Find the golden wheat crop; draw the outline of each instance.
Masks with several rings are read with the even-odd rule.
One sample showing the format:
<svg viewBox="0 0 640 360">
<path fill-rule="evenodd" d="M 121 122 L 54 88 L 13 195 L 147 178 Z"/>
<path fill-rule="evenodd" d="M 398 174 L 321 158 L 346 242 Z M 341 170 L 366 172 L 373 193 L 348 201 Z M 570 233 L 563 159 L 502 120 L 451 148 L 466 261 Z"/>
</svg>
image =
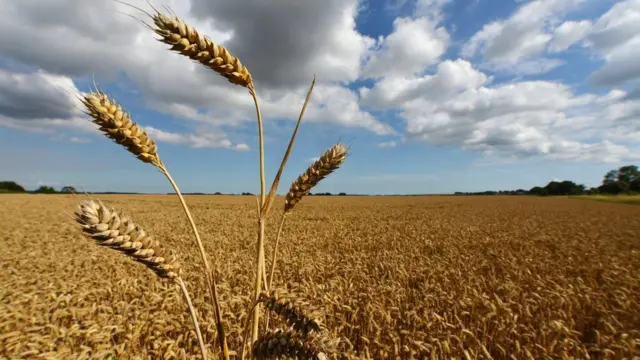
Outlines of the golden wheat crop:
<svg viewBox="0 0 640 360">
<path fill-rule="evenodd" d="M 379 359 L 588 359 L 634 359 L 640 352 L 640 207 L 574 200 L 520 197 L 309 197 L 297 205 L 295 216 L 290 216 L 282 233 L 275 285 L 294 296 L 338 343 L 337 348 L 362 358 Z M 155 273 L 108 247 L 93 246 L 79 234 L 69 211 L 79 201 L 67 195 L 0 195 L 0 340 L 0 359 L 110 359 L 184 359 L 199 358 L 198 342 L 182 296 L 169 281 L 159 281 Z M 255 244 L 246 240 L 255 237 L 255 201 L 253 197 L 186 196 L 186 200 L 201 231 L 204 245 L 217 269 L 220 301 L 230 349 L 241 349 L 243 328 L 253 299 L 254 269 L 243 265 L 255 261 Z M 183 209 L 173 196 L 135 196 L 116 195 L 100 197 L 106 203 L 135 217 L 135 222 L 181 256 L 182 273 L 199 313 L 200 326 L 211 359 L 219 356 L 214 312 L 200 267 L 200 255 L 193 243 L 188 222 L 165 220 L 180 217 Z M 292 319 L 271 316 L 275 327 L 284 328 Z M 269 227 L 265 238 L 274 239 L 276 230 Z M 266 347 L 258 355 L 284 349 Z M 315 343 L 305 342 L 310 352 Z"/>
</svg>

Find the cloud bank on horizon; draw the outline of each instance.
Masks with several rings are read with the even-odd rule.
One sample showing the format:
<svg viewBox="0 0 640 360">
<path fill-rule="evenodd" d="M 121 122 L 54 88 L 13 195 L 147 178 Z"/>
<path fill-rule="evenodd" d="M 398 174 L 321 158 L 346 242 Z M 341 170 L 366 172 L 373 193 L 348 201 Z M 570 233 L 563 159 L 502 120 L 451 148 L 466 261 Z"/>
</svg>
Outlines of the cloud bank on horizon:
<svg viewBox="0 0 640 360">
<path fill-rule="evenodd" d="M 175 13 L 240 58 L 253 74 L 266 122 L 295 121 L 313 74 L 318 80 L 304 121 L 329 126 L 366 138 L 380 151 L 398 151 L 416 144 L 438 147 L 452 147 L 487 157 L 512 161 L 535 158 L 551 161 L 617 164 L 640 160 L 640 14 L 640 0 L 611 1 L 605 0 L 458 1 L 446 0 L 329 0 L 323 1 L 167 0 L 153 4 L 170 6 Z M 23 1 L 0 0 L 0 129 L 40 134 L 86 147 L 100 136 L 84 115 L 75 93 L 87 90 L 95 77 L 100 86 L 127 99 L 141 99 L 136 105 L 141 117 L 133 117 L 160 142 L 192 149 L 217 148 L 243 152 L 253 151 L 254 108 L 244 89 L 229 84 L 209 70 L 167 50 L 150 31 L 125 13 L 145 20 L 145 16 L 133 8 L 111 0 L 45 0 Z M 133 5 L 151 11 L 145 0 L 127 0 Z"/>
</svg>

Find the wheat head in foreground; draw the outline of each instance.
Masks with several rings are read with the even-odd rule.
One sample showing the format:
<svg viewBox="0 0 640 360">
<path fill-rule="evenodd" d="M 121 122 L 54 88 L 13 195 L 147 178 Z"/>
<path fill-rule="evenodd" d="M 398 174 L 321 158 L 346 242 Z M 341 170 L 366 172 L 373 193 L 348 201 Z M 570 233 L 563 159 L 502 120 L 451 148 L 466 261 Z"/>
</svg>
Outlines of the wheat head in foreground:
<svg viewBox="0 0 640 360">
<path fill-rule="evenodd" d="M 153 29 L 162 38 L 158 40 L 167 44 L 172 45 L 171 50 L 176 51 L 185 56 L 210 68 L 227 79 L 231 83 L 245 87 L 250 88 L 252 84 L 252 77 L 248 70 L 237 57 L 233 56 L 227 49 L 213 42 L 207 37 L 202 35 L 194 28 L 174 15 L 168 16 L 157 12 L 152 18 L 157 28 Z"/>
<path fill-rule="evenodd" d="M 100 126 L 100 130 L 109 138 L 121 145 L 143 162 L 150 163 L 158 167 L 162 167 L 162 163 L 157 152 L 157 147 L 153 141 L 142 128 L 132 121 L 130 115 L 118 104 L 101 91 L 90 92 L 81 99 L 87 110 L 87 114 L 93 118 L 92 122 Z"/>
<path fill-rule="evenodd" d="M 80 204 L 76 213 L 76 220 L 87 234 L 101 245 L 110 247 L 121 251 L 144 264 L 162 278 L 175 278 L 179 276 L 180 267 L 175 258 L 167 259 L 158 241 L 149 236 L 146 232 L 127 217 L 119 214 L 113 209 L 107 208 L 102 202 L 87 200 Z"/>
<path fill-rule="evenodd" d="M 263 293 L 259 299 L 265 304 L 265 308 L 282 317 L 289 325 L 292 329 L 301 335 L 308 335 L 312 333 L 320 333 L 323 329 L 319 321 L 309 316 L 300 308 L 289 299 L 281 298 L 275 293 L 268 295 Z"/>
<path fill-rule="evenodd" d="M 285 213 L 289 212 L 304 196 L 308 195 L 311 189 L 327 176 L 340 167 L 348 155 L 348 151 L 343 144 L 338 143 L 333 146 L 323 153 L 321 157 L 317 160 L 302 174 L 293 182 L 286 196 L 284 209 Z"/>
<path fill-rule="evenodd" d="M 297 332 L 276 330 L 267 332 L 261 336 L 253 345 L 253 352 L 256 359 L 272 359 L 289 358 L 315 360 L 328 360 L 328 357 L 323 350 L 322 346 L 316 338 L 305 336 L 300 336 Z"/>
<path fill-rule="evenodd" d="M 155 240 L 126 216 L 118 213 L 115 209 L 110 209 L 101 202 L 92 200 L 87 200 L 78 205 L 78 210 L 75 214 L 76 220 L 87 234 L 101 245 L 110 247 L 123 252 L 127 255 L 144 264 L 156 273 L 159 277 L 173 280 L 179 285 L 189 309 L 201 352 L 203 360 L 207 360 L 207 352 L 193 305 L 187 289 L 180 275 L 180 266 L 174 257 L 167 259 L 159 242 Z"/>
</svg>

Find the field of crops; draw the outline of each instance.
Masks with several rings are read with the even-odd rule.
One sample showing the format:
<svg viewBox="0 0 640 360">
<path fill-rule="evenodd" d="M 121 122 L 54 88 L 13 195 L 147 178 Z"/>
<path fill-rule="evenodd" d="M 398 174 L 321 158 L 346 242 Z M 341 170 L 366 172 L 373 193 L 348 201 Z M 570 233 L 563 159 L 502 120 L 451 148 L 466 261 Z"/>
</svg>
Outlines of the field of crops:
<svg viewBox="0 0 640 360">
<path fill-rule="evenodd" d="M 631 359 L 640 355 L 640 207 L 562 198 L 498 197 L 308 197 L 292 212 L 284 230 L 275 281 L 277 287 L 297 296 L 305 308 L 320 318 L 333 338 L 341 340 L 339 349 L 363 358 L 380 359 L 491 359 Z M 76 199 L 63 195 L 0 195 L 0 357 L 11 359 L 148 359 L 192 359 L 200 356 L 189 314 L 177 286 L 154 275 L 152 271 L 117 252 L 95 244 L 82 235 L 72 216 Z M 251 197 L 195 196 L 186 197 L 211 259 L 217 268 L 222 309 L 232 351 L 241 347 L 241 329 L 247 317 L 252 294 L 256 230 L 255 200 Z M 183 276 L 192 295 L 211 358 L 218 353 L 215 324 L 200 268 L 201 262 L 180 205 L 174 196 L 110 196 L 99 198 L 131 216 L 167 248 L 175 250 L 183 267 Z M 267 232 L 266 254 L 269 262 L 275 226 Z M 278 221 L 276 211 L 269 219 L 272 225 Z"/>
</svg>

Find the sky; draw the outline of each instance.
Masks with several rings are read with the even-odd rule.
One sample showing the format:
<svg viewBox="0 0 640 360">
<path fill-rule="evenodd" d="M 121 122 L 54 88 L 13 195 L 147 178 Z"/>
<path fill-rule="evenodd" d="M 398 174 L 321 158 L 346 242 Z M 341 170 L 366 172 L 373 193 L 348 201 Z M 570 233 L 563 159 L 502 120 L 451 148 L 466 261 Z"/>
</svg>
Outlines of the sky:
<svg viewBox="0 0 640 360">
<path fill-rule="evenodd" d="M 339 140 L 352 149 L 342 168 L 323 181 L 313 192 L 344 192 L 358 194 L 413 194 L 525 189 L 554 180 L 566 180 L 597 187 L 608 170 L 640 161 L 640 0 L 267 0 L 152 0 L 152 4 L 164 13 L 163 4 L 193 27 L 237 56 L 252 74 L 264 117 L 266 182 L 270 184 L 276 172 L 314 75 L 316 84 L 279 190 L 279 194 L 324 151 Z M 159 154 L 183 192 L 259 192 L 257 120 L 252 100 L 247 89 L 231 84 L 218 74 L 168 49 L 143 22 L 151 23 L 147 14 L 114 0 L 0 0 L 0 147 L 0 180 L 14 180 L 27 188 L 72 186 L 86 191 L 171 192 L 171 186 L 157 169 L 141 162 L 102 135 L 86 114 L 77 96 L 91 90 L 94 82 L 132 115 L 132 119 L 145 129 L 158 145 Z M 143 0 L 125 1 L 151 13 L 151 6 Z"/>
</svg>

